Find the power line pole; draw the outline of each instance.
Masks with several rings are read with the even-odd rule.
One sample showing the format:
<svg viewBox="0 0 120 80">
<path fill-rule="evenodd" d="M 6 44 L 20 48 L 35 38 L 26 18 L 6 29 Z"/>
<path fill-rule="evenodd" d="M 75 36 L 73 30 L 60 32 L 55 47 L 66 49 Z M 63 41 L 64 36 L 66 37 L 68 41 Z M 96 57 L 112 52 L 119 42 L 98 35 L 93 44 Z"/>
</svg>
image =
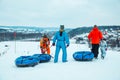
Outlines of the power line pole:
<svg viewBox="0 0 120 80">
<path fill-rule="evenodd" d="M 15 55 L 16 53 L 16 32 L 14 32 L 14 36 L 15 46 Z"/>
</svg>

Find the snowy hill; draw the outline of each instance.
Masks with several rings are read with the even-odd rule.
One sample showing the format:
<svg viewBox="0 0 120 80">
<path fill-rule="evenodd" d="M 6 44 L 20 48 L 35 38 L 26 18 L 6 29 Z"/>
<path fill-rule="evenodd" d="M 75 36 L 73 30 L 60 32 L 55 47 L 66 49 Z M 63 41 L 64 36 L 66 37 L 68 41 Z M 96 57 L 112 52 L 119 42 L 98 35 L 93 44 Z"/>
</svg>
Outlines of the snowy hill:
<svg viewBox="0 0 120 80">
<path fill-rule="evenodd" d="M 0 30 L 4 31 L 13 32 L 17 32 L 30 33 L 40 33 L 45 32 L 58 31 L 59 29 L 59 27 L 42 27 L 28 26 L 0 26 Z M 71 30 L 71 28 L 66 28 L 66 32 L 67 31 Z"/>
<path fill-rule="evenodd" d="M 75 36 L 80 34 L 89 33 L 93 27 L 80 27 L 73 29 L 70 31 L 68 33 L 70 37 L 71 38 Z M 106 29 L 108 32 L 117 32 L 117 30 L 120 30 L 120 26 L 98 26 L 98 27 L 103 33 Z"/>
<path fill-rule="evenodd" d="M 2 42 L 0 44 L 0 54 L 1 52 L 0 61 L 0 80 L 120 80 L 120 53 L 116 51 L 109 50 L 108 49 L 106 58 L 103 61 L 100 57 L 100 53 L 99 56 L 99 58 L 100 59 L 87 62 L 83 62 L 75 61 L 72 56 L 74 52 L 79 51 L 90 51 L 87 44 L 75 44 L 75 40 L 71 40 L 71 44 L 70 45 L 67 49 L 68 55 L 68 62 L 66 63 L 62 63 L 61 59 L 61 55 L 62 53 L 60 51 L 59 62 L 57 63 L 53 63 L 53 59 L 51 59 L 51 61 L 47 63 L 41 63 L 37 65 L 34 67 L 18 68 L 14 63 L 15 59 L 20 56 L 27 55 L 32 55 L 36 53 L 40 53 L 39 46 L 39 42 L 28 42 L 18 41 L 16 42 L 16 46 L 15 48 L 15 43 L 14 41 Z M 51 47 L 51 55 L 54 55 L 55 49 L 55 47 Z M 1 50 L 5 51 L 3 50 L 7 49 L 6 53 L 3 54 Z M 6 46 L 7 45 L 9 46 Z"/>
<path fill-rule="evenodd" d="M 41 27 L 27 26 L 0 26 L 0 41 L 7 41 L 14 40 L 15 38 L 15 36 L 17 41 L 18 40 L 39 40 L 41 38 L 42 34 L 47 33 L 45 34 L 49 34 L 50 39 L 51 38 L 55 32 L 59 30 L 59 27 Z M 66 32 L 69 32 L 71 29 L 72 28 L 66 28 Z M 16 34 L 16 36 L 15 35 L 14 37 L 15 32 Z"/>
<path fill-rule="evenodd" d="M 55 27 L 51 28 L 47 27 L 48 28 L 44 27 L 40 27 L 30 26 L 0 26 L 0 29 L 4 29 L 9 31 L 10 32 L 28 32 L 26 33 L 36 32 L 47 31 L 56 30 L 58 28 L 53 28 Z"/>
</svg>

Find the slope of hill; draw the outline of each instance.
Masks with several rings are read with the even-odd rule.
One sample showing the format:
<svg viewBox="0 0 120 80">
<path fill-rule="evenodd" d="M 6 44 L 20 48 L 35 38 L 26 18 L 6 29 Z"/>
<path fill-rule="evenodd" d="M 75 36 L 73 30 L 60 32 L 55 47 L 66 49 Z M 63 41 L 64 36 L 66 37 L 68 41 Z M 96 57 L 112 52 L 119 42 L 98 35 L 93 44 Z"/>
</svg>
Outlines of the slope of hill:
<svg viewBox="0 0 120 80">
<path fill-rule="evenodd" d="M 5 42 L 1 42 L 0 45 L 0 49 L 2 49 L 2 50 L 6 47 L 2 47 L 7 44 L 8 45 L 8 49 L 6 53 L 1 55 L 0 58 L 0 80 L 120 80 L 120 68 L 119 70 L 120 64 L 120 56 L 119 52 L 114 51 L 110 50 L 107 51 L 107 55 L 105 59 L 103 61 L 100 57 L 100 53 L 98 59 L 99 60 L 95 60 L 87 62 L 81 61 L 83 62 L 75 61 L 72 56 L 74 52 L 79 51 L 90 51 L 87 44 L 75 44 L 73 39 L 72 41 L 71 39 L 71 43 L 70 45 L 67 49 L 68 53 L 68 61 L 67 63 L 63 63 L 61 62 L 62 52 L 60 52 L 59 61 L 57 64 L 53 63 L 53 59 L 51 59 L 51 61 L 47 63 L 41 63 L 37 65 L 34 67 L 19 68 L 15 66 L 14 62 L 17 57 L 25 55 L 32 55 L 36 53 L 40 53 L 39 44 L 39 42 L 25 42 L 17 41 L 16 43 L 16 47 L 15 46 L 15 42 L 11 41 Z M 55 47 L 51 47 L 51 55 L 54 55 L 55 49 Z M 15 51 L 16 48 L 16 52 Z"/>
</svg>

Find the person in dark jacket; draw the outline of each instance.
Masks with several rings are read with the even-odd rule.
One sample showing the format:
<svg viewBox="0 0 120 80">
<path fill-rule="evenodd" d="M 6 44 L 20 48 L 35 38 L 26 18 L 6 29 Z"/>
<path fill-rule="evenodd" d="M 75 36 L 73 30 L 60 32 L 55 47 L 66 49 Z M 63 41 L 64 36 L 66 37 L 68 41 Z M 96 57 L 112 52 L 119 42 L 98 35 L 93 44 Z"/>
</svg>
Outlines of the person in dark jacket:
<svg viewBox="0 0 120 80">
<path fill-rule="evenodd" d="M 91 52 L 95 53 L 94 54 L 94 58 L 97 59 L 98 57 L 99 51 L 99 47 L 100 41 L 101 41 L 103 37 L 102 32 L 98 29 L 97 25 L 94 25 L 93 29 L 91 31 L 88 36 L 89 41 L 91 42 L 92 46 Z"/>
</svg>

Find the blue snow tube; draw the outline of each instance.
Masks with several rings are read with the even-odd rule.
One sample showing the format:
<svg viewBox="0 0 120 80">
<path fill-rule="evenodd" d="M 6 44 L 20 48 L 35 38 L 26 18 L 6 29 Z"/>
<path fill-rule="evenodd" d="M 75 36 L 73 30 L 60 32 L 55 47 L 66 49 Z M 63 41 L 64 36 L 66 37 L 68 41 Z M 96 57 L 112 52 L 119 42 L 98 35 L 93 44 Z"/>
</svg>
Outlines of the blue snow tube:
<svg viewBox="0 0 120 80">
<path fill-rule="evenodd" d="M 21 56 L 19 57 L 15 60 L 15 63 L 18 68 L 19 67 L 27 67 L 32 66 L 32 67 L 38 64 L 39 62 L 40 61 L 36 58 L 32 56 Z"/>
<path fill-rule="evenodd" d="M 73 58 L 77 61 L 90 61 L 94 58 L 94 54 L 92 52 L 86 51 L 78 51 L 80 52 L 76 52 L 73 54 Z"/>
<path fill-rule="evenodd" d="M 51 59 L 51 55 L 47 54 L 34 54 L 33 56 L 37 58 L 38 59 L 40 63 L 47 62 L 49 62 Z"/>
</svg>

